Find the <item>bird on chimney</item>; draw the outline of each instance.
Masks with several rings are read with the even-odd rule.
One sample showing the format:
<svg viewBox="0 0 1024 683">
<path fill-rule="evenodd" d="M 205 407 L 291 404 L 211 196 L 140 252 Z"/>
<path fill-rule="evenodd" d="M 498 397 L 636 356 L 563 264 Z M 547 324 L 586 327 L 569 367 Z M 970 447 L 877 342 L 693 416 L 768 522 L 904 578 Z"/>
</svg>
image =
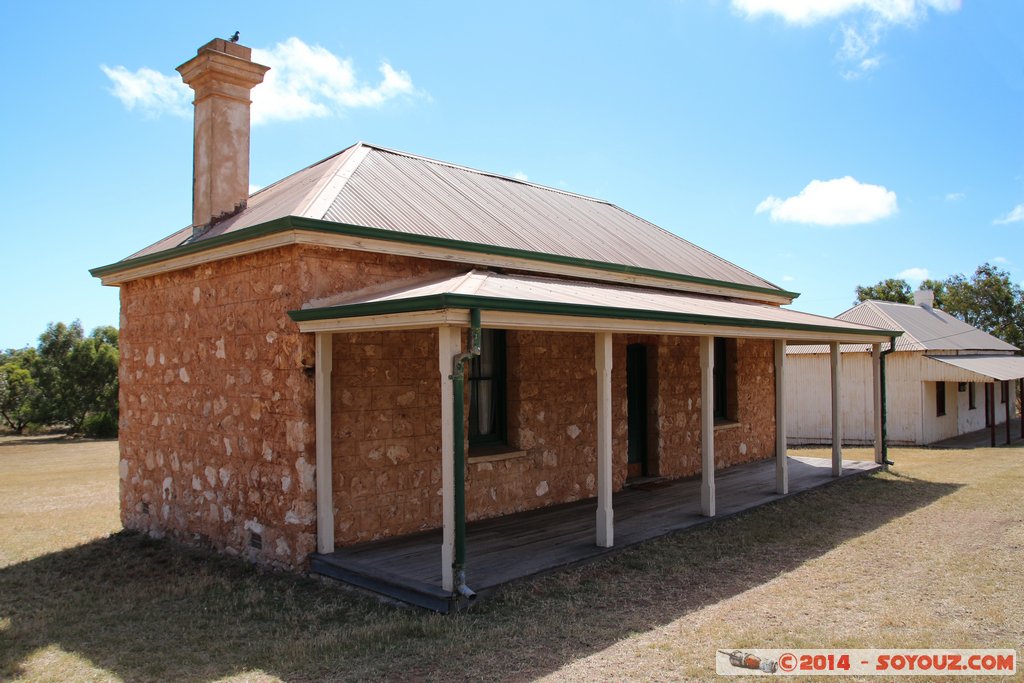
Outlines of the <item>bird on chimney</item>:
<svg viewBox="0 0 1024 683">
<path fill-rule="evenodd" d="M 240 36 L 239 31 L 235 31 L 233 35 L 231 37 L 229 42 L 236 43 L 240 40 L 239 39 Z"/>
</svg>

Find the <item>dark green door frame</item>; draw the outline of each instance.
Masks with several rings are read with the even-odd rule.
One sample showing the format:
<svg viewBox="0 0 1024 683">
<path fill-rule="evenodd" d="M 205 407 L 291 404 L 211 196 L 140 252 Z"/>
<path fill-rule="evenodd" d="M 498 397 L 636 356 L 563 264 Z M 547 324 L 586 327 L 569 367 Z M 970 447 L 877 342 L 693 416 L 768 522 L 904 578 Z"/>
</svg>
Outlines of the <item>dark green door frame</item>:
<svg viewBox="0 0 1024 683">
<path fill-rule="evenodd" d="M 642 344 L 630 344 L 627 348 L 626 370 L 627 380 L 628 442 L 628 460 L 630 472 L 633 476 L 649 475 L 648 466 L 648 398 L 647 365 L 647 347 Z"/>
</svg>

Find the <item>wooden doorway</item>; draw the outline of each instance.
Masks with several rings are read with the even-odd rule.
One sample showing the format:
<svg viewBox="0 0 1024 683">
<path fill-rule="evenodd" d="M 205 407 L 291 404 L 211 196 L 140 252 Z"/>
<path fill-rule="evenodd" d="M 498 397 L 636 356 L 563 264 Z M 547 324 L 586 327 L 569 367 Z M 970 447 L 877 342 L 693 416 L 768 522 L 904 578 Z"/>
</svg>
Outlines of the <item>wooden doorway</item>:
<svg viewBox="0 0 1024 683">
<path fill-rule="evenodd" d="M 644 344 L 629 344 L 627 348 L 626 370 L 627 380 L 628 448 L 628 478 L 632 478 L 651 475 L 648 460 L 648 393 L 647 348 Z"/>
</svg>

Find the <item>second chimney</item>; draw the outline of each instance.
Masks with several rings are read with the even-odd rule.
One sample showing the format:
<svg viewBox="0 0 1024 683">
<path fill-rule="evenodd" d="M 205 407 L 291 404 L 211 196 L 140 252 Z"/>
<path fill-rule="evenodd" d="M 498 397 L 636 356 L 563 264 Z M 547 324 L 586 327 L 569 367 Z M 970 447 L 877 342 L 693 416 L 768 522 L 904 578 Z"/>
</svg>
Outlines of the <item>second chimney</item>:
<svg viewBox="0 0 1024 683">
<path fill-rule="evenodd" d="M 914 304 L 924 308 L 927 310 L 932 310 L 934 299 L 934 292 L 930 290 L 918 290 L 913 293 L 914 297 Z"/>
<path fill-rule="evenodd" d="M 261 83 L 269 67 L 252 62 L 250 48 L 221 39 L 215 39 L 198 49 L 196 57 L 176 68 L 184 82 L 195 91 L 194 110 L 193 217 L 193 233 L 197 233 L 218 219 L 244 208 L 249 192 L 250 116 L 250 90 Z"/>
</svg>

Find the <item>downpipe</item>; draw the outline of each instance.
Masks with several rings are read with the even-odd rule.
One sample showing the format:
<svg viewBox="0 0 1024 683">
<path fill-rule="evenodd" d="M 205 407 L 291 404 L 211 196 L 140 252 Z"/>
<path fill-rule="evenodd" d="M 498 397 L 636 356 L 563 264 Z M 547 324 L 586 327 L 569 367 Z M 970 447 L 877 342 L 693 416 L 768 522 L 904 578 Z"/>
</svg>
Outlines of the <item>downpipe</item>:
<svg viewBox="0 0 1024 683">
<path fill-rule="evenodd" d="M 453 372 L 450 378 L 453 382 L 454 463 L 454 482 L 455 556 L 453 564 L 454 595 L 472 601 L 477 595 L 466 583 L 465 561 L 466 557 L 465 471 L 465 444 L 464 411 L 465 371 L 467 362 L 481 353 L 481 313 L 479 309 L 471 309 L 469 348 L 467 352 L 456 354 L 453 358 Z"/>
<path fill-rule="evenodd" d="M 880 368 L 880 392 L 881 414 L 882 457 L 883 471 L 887 471 L 889 466 L 896 464 L 888 458 L 887 427 L 887 403 L 886 380 L 886 356 L 894 352 L 895 348 L 895 340 L 892 338 L 888 349 L 880 352 L 879 356 Z"/>
</svg>

